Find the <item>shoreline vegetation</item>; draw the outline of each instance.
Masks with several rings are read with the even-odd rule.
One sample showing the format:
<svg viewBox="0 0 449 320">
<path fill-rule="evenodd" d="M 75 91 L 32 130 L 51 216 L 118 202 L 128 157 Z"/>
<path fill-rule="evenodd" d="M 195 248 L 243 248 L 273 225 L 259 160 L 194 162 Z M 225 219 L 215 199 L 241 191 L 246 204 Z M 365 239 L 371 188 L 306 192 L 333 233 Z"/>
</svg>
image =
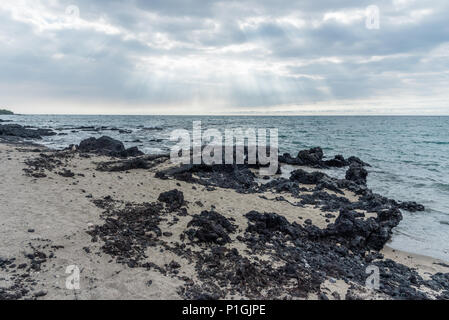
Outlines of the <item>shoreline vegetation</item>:
<svg viewBox="0 0 449 320">
<path fill-rule="evenodd" d="M 15 114 L 11 111 L 6 109 L 0 109 L 0 115 L 13 115 Z"/>
<path fill-rule="evenodd" d="M 280 167 L 277 175 L 271 177 L 257 176 L 259 165 L 172 165 L 167 155 L 145 155 L 136 148 L 125 149 L 123 143 L 108 137 L 87 139 L 58 152 L 22 139 L 39 140 L 42 136 L 56 134 L 51 130 L 34 129 L 6 123 L 0 125 L 0 189 L 1 225 L 0 240 L 4 247 L 0 253 L 0 299 L 313 299 L 449 299 L 449 265 L 443 261 L 390 249 L 387 245 L 393 230 L 402 220 L 401 210 L 423 211 L 424 207 L 417 203 L 389 199 L 373 192 L 367 186 L 370 165 L 355 156 L 326 158 L 320 147 L 279 156 Z M 66 285 L 66 268 L 75 265 L 80 271 L 80 290 L 67 290 Z M 346 168 L 345 179 L 336 179 L 325 174 L 322 169 L 331 167 Z M 367 286 L 368 270 L 378 269 L 380 287 L 372 289 Z M 295 169 L 288 178 L 281 175 L 286 165 Z"/>
</svg>

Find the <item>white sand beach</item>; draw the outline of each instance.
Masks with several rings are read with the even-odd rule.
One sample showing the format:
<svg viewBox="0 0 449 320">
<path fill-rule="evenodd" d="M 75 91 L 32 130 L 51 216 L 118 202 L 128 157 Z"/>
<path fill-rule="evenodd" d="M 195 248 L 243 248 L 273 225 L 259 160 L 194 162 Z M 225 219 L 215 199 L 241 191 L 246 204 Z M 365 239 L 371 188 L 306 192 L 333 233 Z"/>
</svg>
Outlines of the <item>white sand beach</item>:
<svg viewBox="0 0 449 320">
<path fill-rule="evenodd" d="M 109 160 L 109 157 L 95 156 L 87 158 L 76 155 L 64 165 L 75 173 L 75 177 L 63 177 L 55 172 L 45 171 L 46 178 L 35 178 L 25 175 L 25 160 L 35 157 L 39 154 L 34 147 L 0 144 L 0 258 L 15 258 L 14 265 L 30 263 L 25 256 L 35 247 L 49 255 L 53 251 L 54 257 L 48 258 L 39 271 L 29 271 L 28 277 L 33 289 L 24 298 L 32 298 L 34 293 L 45 292 L 40 299 L 182 299 L 179 288 L 184 284 L 179 275 L 185 276 L 194 281 L 198 280 L 193 262 L 156 246 L 148 249 L 147 254 L 151 262 L 163 268 L 175 260 L 180 266 L 176 276 L 142 268 L 130 268 L 124 264 L 116 263 L 112 257 L 101 252 L 102 241 L 92 243 L 92 237 L 86 233 L 92 226 L 104 223 L 101 217 L 103 210 L 94 204 L 92 199 L 100 199 L 109 196 L 118 201 L 137 203 L 156 202 L 162 192 L 178 188 L 184 194 L 188 215 L 181 217 L 175 225 L 170 225 L 169 218 L 160 225 L 163 232 L 170 232 L 164 239 L 169 243 L 182 243 L 180 236 L 186 229 L 192 214 L 213 208 L 227 218 L 233 218 L 238 230 L 226 247 L 238 249 L 241 254 L 251 260 L 255 258 L 246 247 L 245 243 L 237 240 L 247 227 L 247 220 L 243 215 L 252 210 L 280 213 L 289 221 L 301 224 L 309 218 L 318 228 L 324 228 L 327 223 L 323 212 L 312 206 L 300 208 L 285 201 L 269 200 L 280 194 L 265 194 L 266 199 L 262 199 L 259 194 L 242 194 L 233 190 L 217 188 L 213 191 L 206 191 L 205 187 L 175 180 L 162 180 L 154 177 L 155 171 L 171 165 L 167 162 L 148 170 L 142 169 L 125 172 L 102 172 L 95 170 L 97 162 Z M 398 251 L 386 247 L 382 252 L 385 257 L 417 270 L 424 278 L 439 272 L 449 272 L 449 267 L 434 259 Z M 330 279 L 322 284 L 321 289 L 331 299 L 336 291 L 343 300 L 349 289 L 366 299 L 385 299 L 387 296 L 368 290 L 357 284 L 337 279 Z M 66 289 L 66 267 L 74 265 L 80 268 L 80 290 L 70 290 Z M 12 273 L 0 268 L 0 287 L 7 288 L 14 282 L 14 277 L 23 273 L 25 269 Z M 273 265 L 282 265 L 282 261 L 271 261 L 270 257 L 258 256 L 260 260 Z M 227 299 L 246 298 L 235 294 L 228 293 Z M 308 299 L 318 299 L 319 295 L 311 293 Z M 429 291 L 429 298 L 438 293 Z M 355 198 L 355 194 L 348 194 L 349 199 Z M 200 247 L 196 250 L 208 250 Z"/>
</svg>

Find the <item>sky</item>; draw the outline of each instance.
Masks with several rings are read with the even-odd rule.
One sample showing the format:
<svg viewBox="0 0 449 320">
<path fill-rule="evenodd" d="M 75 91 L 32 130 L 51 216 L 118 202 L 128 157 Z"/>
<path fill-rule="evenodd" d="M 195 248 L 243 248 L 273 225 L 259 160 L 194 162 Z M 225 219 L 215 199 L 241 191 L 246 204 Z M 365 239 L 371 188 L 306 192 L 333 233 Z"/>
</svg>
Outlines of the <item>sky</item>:
<svg viewBox="0 0 449 320">
<path fill-rule="evenodd" d="M 449 115 L 449 0 L 422 1 L 412 0 L 322 0 L 274 0 L 221 1 L 193 0 L 132 0 L 128 1 L 72 0 L 6 0 L 0 2 L 0 108 L 8 108 L 17 113 L 84 114 L 240 114 L 258 115 L 397 114 Z"/>
</svg>

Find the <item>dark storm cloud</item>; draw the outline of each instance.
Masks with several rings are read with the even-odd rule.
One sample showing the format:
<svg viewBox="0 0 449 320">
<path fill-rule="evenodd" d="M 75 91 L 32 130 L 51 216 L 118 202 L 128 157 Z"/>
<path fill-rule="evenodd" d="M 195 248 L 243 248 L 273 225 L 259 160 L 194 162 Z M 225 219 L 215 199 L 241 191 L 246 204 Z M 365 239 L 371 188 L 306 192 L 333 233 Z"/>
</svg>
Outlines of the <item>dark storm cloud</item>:
<svg viewBox="0 0 449 320">
<path fill-rule="evenodd" d="M 411 101 L 433 95 L 443 101 L 441 107 L 449 112 L 447 92 L 449 59 L 449 28 L 447 22 L 449 4 L 444 0 L 428 2 L 408 0 L 380 1 L 215 1 L 197 0 L 71 1 L 22 1 L 0 4 L 0 70 L 0 94 L 8 104 L 15 104 L 27 113 L 27 99 L 20 92 L 30 90 L 29 99 L 45 111 L 44 101 L 53 100 L 89 103 L 100 108 L 109 103 L 121 104 L 125 113 L 130 104 L 145 105 L 143 112 L 150 112 L 157 106 L 187 105 L 184 112 L 215 103 L 221 112 L 230 107 L 267 108 L 279 105 L 302 105 L 315 102 L 332 104 L 337 100 L 353 101 L 355 114 L 358 100 L 379 98 L 379 104 L 385 99 L 407 98 Z M 375 4 L 380 10 L 380 30 L 370 30 L 365 27 L 366 7 Z M 70 5 L 79 9 L 80 18 L 67 16 L 66 9 Z"/>
</svg>

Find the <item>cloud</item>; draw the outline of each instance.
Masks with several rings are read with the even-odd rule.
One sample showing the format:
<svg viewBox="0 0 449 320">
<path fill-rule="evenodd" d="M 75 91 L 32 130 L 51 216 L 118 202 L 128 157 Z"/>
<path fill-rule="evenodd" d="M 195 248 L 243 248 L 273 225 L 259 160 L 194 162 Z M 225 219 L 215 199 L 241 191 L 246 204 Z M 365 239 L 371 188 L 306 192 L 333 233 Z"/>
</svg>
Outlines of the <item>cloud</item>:
<svg viewBox="0 0 449 320">
<path fill-rule="evenodd" d="M 429 3 L 410 0 L 372 1 L 349 0 L 344 3 L 329 0 L 323 1 L 205 1 L 196 0 L 120 1 L 79 0 L 67 1 L 60 0 L 43 1 L 20 0 L 0 3 L 0 89 L 1 103 L 23 113 L 227 113 L 260 113 L 284 111 L 290 113 L 340 113 L 366 113 L 366 101 L 376 106 L 373 110 L 388 113 L 427 113 L 431 110 L 449 115 L 448 73 L 449 67 L 447 19 L 449 4 L 442 0 Z M 366 7 L 377 4 L 380 11 L 380 30 L 366 29 Z"/>
</svg>

